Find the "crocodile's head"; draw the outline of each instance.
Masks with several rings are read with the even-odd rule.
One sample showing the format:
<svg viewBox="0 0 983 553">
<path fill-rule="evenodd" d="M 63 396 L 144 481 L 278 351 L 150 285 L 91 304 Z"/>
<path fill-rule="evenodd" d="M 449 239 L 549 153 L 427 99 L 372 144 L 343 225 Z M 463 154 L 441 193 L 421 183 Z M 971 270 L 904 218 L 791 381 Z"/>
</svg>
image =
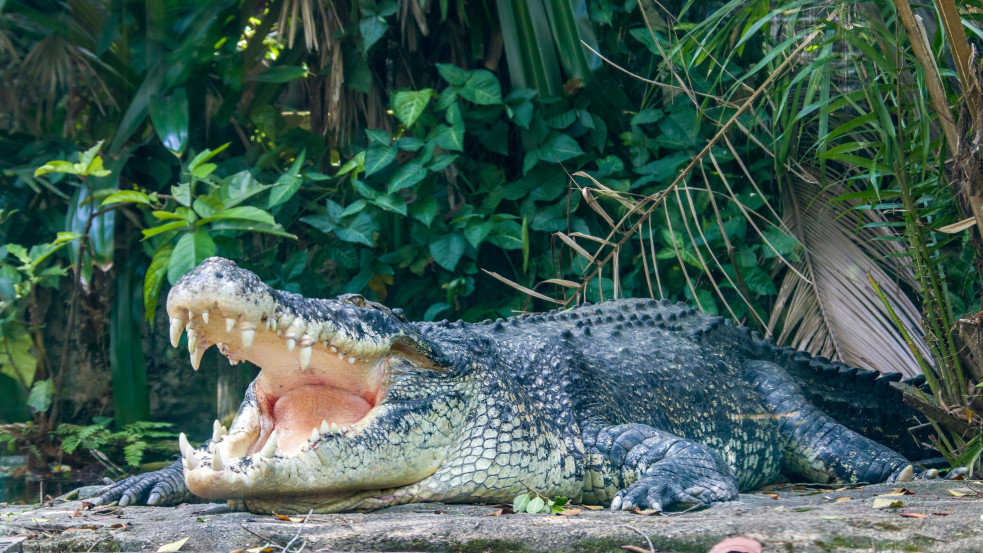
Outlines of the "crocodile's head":
<svg viewBox="0 0 983 553">
<path fill-rule="evenodd" d="M 225 259 L 212 257 L 177 282 L 167 299 L 172 341 L 176 346 L 186 328 L 192 364 L 196 369 L 206 348 L 214 345 L 233 363 L 246 360 L 261 368 L 228 432 L 216 422 L 212 443 L 195 451 L 182 435 L 181 445 L 188 489 L 204 498 L 243 499 L 250 510 L 273 508 L 298 512 L 370 508 L 398 502 L 402 495 L 419 493 L 419 484 L 435 472 L 443 460 L 464 409 L 460 381 L 456 383 L 452 364 L 438 347 L 416 332 L 400 313 L 352 294 L 334 299 L 311 299 L 270 288 L 252 273 Z"/>
</svg>

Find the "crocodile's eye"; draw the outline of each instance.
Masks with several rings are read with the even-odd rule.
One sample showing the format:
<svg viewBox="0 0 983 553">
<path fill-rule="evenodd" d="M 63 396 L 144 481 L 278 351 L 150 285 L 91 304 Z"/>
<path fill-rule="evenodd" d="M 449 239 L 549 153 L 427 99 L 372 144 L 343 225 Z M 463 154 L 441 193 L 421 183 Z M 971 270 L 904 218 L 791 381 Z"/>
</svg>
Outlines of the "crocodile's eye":
<svg viewBox="0 0 983 553">
<path fill-rule="evenodd" d="M 351 303 L 359 307 L 366 307 L 366 299 L 360 294 L 346 294 L 339 297 L 339 300 Z"/>
</svg>

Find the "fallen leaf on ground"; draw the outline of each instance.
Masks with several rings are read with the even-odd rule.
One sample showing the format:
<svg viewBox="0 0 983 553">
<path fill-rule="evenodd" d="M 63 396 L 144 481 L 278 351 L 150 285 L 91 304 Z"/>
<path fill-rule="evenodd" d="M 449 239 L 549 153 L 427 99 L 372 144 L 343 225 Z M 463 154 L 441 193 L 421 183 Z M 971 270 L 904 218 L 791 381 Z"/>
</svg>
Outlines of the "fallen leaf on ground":
<svg viewBox="0 0 983 553">
<path fill-rule="evenodd" d="M 585 508 L 589 510 L 601 510 L 605 508 L 603 506 L 589 505 L 583 505 L 583 508 Z"/>
<path fill-rule="evenodd" d="M 157 553 L 170 553 L 179 551 L 184 544 L 189 540 L 189 536 L 182 539 L 163 545 L 159 549 L 158 547 Z"/>
<path fill-rule="evenodd" d="M 306 516 L 302 517 L 291 517 L 279 514 L 273 511 L 272 514 L 281 520 L 300 523 L 305 521 L 307 517 Z"/>
<path fill-rule="evenodd" d="M 979 494 L 974 490 L 969 488 L 963 487 L 958 488 L 948 488 L 947 491 L 951 494 L 956 497 L 975 496 Z"/>
<path fill-rule="evenodd" d="M 110 528 L 120 528 L 124 530 L 128 530 L 126 524 L 119 522 L 118 522 L 111 525 L 110 524 Z"/>
<path fill-rule="evenodd" d="M 933 512 L 932 515 L 937 516 L 948 516 L 952 513 L 946 512 Z"/>
<path fill-rule="evenodd" d="M 749 538 L 739 537 L 732 537 L 723 540 L 713 547 L 708 553 L 762 553 L 762 545 L 758 542 Z"/>
<path fill-rule="evenodd" d="M 887 493 L 883 494 L 879 494 L 879 497 L 898 496 L 910 495 L 914 495 L 915 493 L 911 491 L 906 488 L 894 488 L 892 492 Z"/>
<path fill-rule="evenodd" d="M 838 503 L 852 500 L 852 498 L 850 497 L 840 497 L 835 500 L 835 503 Z"/>
<path fill-rule="evenodd" d="M 930 516 L 929 515 L 921 513 L 901 513 L 900 515 L 901 517 L 912 518 L 927 518 Z"/>
<path fill-rule="evenodd" d="M 875 498 L 872 505 L 874 509 L 898 508 L 903 506 L 902 502 L 898 500 L 885 499 L 881 498 Z"/>
<path fill-rule="evenodd" d="M 651 553 L 652 550 L 645 548 L 632 545 L 624 545 L 620 548 L 635 553 Z"/>
<path fill-rule="evenodd" d="M 768 493 L 767 495 L 772 499 L 778 500 L 779 498 L 780 500 L 780 495 L 777 493 Z"/>
<path fill-rule="evenodd" d="M 643 516 L 651 516 L 662 512 L 661 510 L 653 509 L 648 509 L 642 510 L 636 507 L 632 512 Z"/>
<path fill-rule="evenodd" d="M 577 507 L 572 509 L 567 509 L 558 513 L 561 516 L 565 516 L 570 517 L 579 515 L 583 511 Z"/>
</svg>

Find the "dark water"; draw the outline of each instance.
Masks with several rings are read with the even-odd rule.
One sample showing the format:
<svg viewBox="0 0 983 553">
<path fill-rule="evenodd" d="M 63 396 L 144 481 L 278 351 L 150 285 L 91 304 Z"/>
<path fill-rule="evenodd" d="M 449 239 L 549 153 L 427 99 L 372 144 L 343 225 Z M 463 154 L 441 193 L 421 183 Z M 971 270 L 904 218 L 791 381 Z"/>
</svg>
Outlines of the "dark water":
<svg viewBox="0 0 983 553">
<path fill-rule="evenodd" d="M 71 472 L 65 472 L 46 474 L 38 474 L 29 472 L 24 464 L 25 458 L 18 456 L 12 457 L 0 457 L 0 503 L 18 503 L 35 504 L 47 497 L 56 497 L 62 495 L 82 486 L 101 484 L 103 479 L 90 474 L 78 474 Z"/>
</svg>

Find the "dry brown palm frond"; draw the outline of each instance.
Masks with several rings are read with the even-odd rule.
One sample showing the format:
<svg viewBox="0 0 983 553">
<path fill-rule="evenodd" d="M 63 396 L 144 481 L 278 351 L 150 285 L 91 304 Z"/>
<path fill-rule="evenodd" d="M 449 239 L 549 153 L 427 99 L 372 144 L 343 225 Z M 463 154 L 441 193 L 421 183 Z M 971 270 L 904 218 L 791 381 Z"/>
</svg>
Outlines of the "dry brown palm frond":
<svg viewBox="0 0 983 553">
<path fill-rule="evenodd" d="M 921 374 L 918 363 L 909 350 L 882 303 L 871 288 L 866 276 L 868 270 L 880 284 L 907 329 L 919 329 L 912 334 L 922 351 L 928 351 L 920 326 L 920 313 L 900 285 L 898 281 L 912 282 L 911 270 L 902 265 L 902 257 L 885 257 L 885 253 L 904 254 L 904 248 L 897 242 L 885 239 L 891 234 L 885 227 L 865 228 L 858 234 L 858 213 L 839 204 L 834 210 L 829 203 L 842 192 L 836 187 L 823 188 L 808 180 L 790 177 L 784 189 L 784 221 L 805 249 L 797 268 L 808 277 L 808 282 L 792 271 L 786 275 L 771 314 L 769 330 L 781 327 L 777 342 L 856 366 L 889 372 L 897 371 L 909 376 Z M 878 213 L 867 214 L 876 218 Z"/>
</svg>

